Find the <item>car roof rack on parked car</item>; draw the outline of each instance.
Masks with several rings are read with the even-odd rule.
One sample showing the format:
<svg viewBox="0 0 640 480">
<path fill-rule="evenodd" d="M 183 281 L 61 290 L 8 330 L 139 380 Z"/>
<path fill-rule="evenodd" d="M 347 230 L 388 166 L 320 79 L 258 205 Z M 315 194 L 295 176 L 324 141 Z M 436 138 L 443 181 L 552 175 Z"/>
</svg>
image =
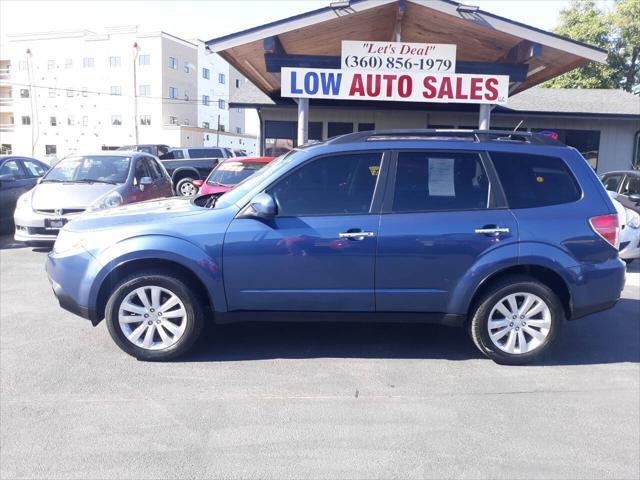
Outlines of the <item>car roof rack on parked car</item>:
<svg viewBox="0 0 640 480">
<path fill-rule="evenodd" d="M 342 144 L 375 141 L 414 140 L 431 140 L 444 141 L 442 140 L 481 142 L 497 141 L 502 142 L 520 142 L 538 145 L 557 146 L 565 146 L 562 142 L 542 134 L 504 130 L 473 130 L 451 129 L 401 129 L 397 130 L 380 130 L 356 132 L 335 137 L 326 141 L 330 144 Z"/>
</svg>

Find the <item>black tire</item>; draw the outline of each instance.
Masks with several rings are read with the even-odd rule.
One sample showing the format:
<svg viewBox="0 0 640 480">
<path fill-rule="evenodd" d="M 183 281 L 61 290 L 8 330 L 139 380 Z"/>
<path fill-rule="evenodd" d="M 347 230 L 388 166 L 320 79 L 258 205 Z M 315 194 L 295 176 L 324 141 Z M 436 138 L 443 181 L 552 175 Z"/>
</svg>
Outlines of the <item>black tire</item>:
<svg viewBox="0 0 640 480">
<path fill-rule="evenodd" d="M 176 195 L 181 196 L 193 196 L 191 195 L 186 195 L 182 193 L 181 188 L 187 184 L 191 184 L 195 180 L 191 177 L 186 177 L 181 179 L 176 183 L 175 188 Z M 194 194 L 197 192 L 197 188 L 194 186 L 193 188 L 195 189 Z"/>
<path fill-rule="evenodd" d="M 476 347 L 486 356 L 500 364 L 513 365 L 527 364 L 539 358 L 550 346 L 557 336 L 565 317 L 563 306 L 556 294 L 546 285 L 530 277 L 524 276 L 512 276 L 503 279 L 493 285 L 476 301 L 469 324 L 469 333 Z M 551 315 L 551 324 L 547 335 L 543 342 L 533 350 L 529 352 L 513 354 L 503 351 L 494 344 L 489 335 L 488 322 L 493 307 L 502 299 L 508 295 L 521 292 L 533 294 L 543 300 L 549 308 Z"/>
<path fill-rule="evenodd" d="M 145 271 L 133 275 L 122 280 L 116 287 L 106 303 L 105 318 L 108 330 L 113 340 L 123 351 L 139 360 L 150 361 L 164 361 L 174 359 L 188 352 L 201 335 L 204 324 L 204 311 L 200 300 L 183 280 L 163 271 Z M 121 303 L 129 293 L 138 288 L 153 285 L 168 289 L 176 295 L 183 304 L 186 312 L 185 322 L 187 322 L 184 332 L 177 342 L 167 348 L 159 350 L 150 350 L 140 347 L 129 341 L 120 327 L 118 319 L 118 314 Z"/>
</svg>

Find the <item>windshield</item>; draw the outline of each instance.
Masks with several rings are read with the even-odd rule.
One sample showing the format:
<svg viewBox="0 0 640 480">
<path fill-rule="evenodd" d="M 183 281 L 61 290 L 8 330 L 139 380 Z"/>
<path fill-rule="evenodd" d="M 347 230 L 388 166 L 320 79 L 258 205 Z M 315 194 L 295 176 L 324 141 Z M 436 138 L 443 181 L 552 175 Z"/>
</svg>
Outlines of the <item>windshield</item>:
<svg viewBox="0 0 640 480">
<path fill-rule="evenodd" d="M 101 156 L 74 156 L 66 158 L 55 165 L 43 178 L 43 182 L 79 182 L 88 183 L 92 182 L 107 183 L 125 183 L 129 171 L 130 157 L 126 156 Z"/>
<path fill-rule="evenodd" d="M 280 156 L 241 182 L 234 188 L 220 197 L 216 203 L 216 207 L 224 208 L 234 204 L 250 191 L 258 185 L 266 178 L 271 175 L 277 174 L 277 172 L 288 165 L 298 151 L 292 150 Z"/>
<path fill-rule="evenodd" d="M 264 162 L 248 162 L 228 161 L 220 164 L 213 170 L 206 182 L 209 185 L 220 186 L 232 186 L 236 185 L 250 176 L 268 164 Z"/>
</svg>

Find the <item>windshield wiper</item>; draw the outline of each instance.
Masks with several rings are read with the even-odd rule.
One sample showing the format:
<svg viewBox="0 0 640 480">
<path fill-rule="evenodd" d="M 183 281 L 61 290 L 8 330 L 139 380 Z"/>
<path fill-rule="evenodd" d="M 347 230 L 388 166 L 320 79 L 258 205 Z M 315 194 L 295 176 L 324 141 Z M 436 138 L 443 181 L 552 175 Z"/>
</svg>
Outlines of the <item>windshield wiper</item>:
<svg viewBox="0 0 640 480">
<path fill-rule="evenodd" d="M 211 181 L 212 184 L 219 186 L 227 187 L 231 187 L 233 185 L 224 184 L 220 182 L 215 181 Z"/>
<path fill-rule="evenodd" d="M 117 184 L 116 182 L 103 180 L 93 179 L 80 179 L 78 180 L 70 180 L 69 183 L 94 183 L 113 184 Z"/>
<path fill-rule="evenodd" d="M 61 183 L 65 182 L 64 180 L 56 179 L 44 179 L 40 182 L 43 183 Z"/>
</svg>

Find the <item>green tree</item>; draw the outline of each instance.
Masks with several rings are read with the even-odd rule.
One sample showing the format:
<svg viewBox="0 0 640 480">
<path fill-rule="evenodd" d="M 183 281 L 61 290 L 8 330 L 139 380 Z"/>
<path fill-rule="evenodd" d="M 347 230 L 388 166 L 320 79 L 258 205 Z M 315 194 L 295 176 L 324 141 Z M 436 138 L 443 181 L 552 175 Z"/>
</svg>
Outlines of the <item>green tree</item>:
<svg viewBox="0 0 640 480">
<path fill-rule="evenodd" d="M 622 88 L 631 91 L 640 81 L 640 0 L 616 0 L 614 10 L 609 13 L 600 9 L 593 0 L 573 0 L 569 7 L 561 11 L 559 25 L 554 32 L 582 42 L 606 49 L 609 53 L 607 63 L 603 64 L 593 62 L 562 75 L 542 85 L 551 88 Z"/>
</svg>

